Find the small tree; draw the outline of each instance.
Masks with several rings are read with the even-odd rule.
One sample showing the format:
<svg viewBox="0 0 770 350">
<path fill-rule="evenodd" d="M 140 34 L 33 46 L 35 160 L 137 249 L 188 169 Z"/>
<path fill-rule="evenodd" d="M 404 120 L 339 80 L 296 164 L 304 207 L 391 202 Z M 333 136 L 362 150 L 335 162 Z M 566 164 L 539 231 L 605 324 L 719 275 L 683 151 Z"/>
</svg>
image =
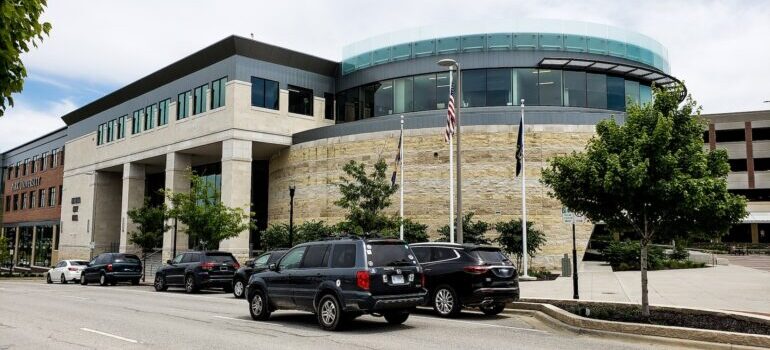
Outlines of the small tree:
<svg viewBox="0 0 770 350">
<path fill-rule="evenodd" d="M 490 240 L 485 237 L 486 232 L 492 227 L 489 223 L 482 221 L 471 221 L 474 214 L 473 212 L 468 212 L 463 218 L 463 243 L 486 245 L 491 244 Z M 441 236 L 438 241 L 448 242 L 450 240 L 449 233 L 449 225 L 445 225 L 438 230 Z"/>
<path fill-rule="evenodd" d="M 166 191 L 166 195 L 173 207 L 168 211 L 170 217 L 175 218 L 187 226 L 187 233 L 196 244 L 198 248 L 205 250 L 218 248 L 220 241 L 237 236 L 242 232 L 256 226 L 249 220 L 255 213 L 246 211 L 241 208 L 231 208 L 224 205 L 220 199 L 220 193 L 212 183 L 204 181 L 201 177 L 190 174 L 191 187 L 189 192 L 176 192 Z"/>
<path fill-rule="evenodd" d="M 142 253 L 143 265 L 146 265 L 146 260 L 147 256 L 154 248 L 162 246 L 164 232 L 168 230 L 169 226 L 164 223 L 167 216 L 167 209 L 165 205 L 157 206 L 151 206 L 149 198 L 145 198 L 143 206 L 129 210 L 127 214 L 131 221 L 136 225 L 136 229 L 129 232 L 129 242 L 138 246 Z"/>
<path fill-rule="evenodd" d="M 307 221 L 295 227 L 293 241 L 294 245 L 311 241 L 332 237 L 336 235 L 336 227 L 332 226 L 326 225 L 324 221 Z M 266 250 L 271 250 L 279 248 L 290 248 L 289 235 L 289 225 L 281 223 L 270 225 L 266 230 L 262 231 L 261 236 L 262 248 Z"/>
<path fill-rule="evenodd" d="M 260 239 L 261 245 L 264 250 L 273 250 L 279 248 L 289 248 L 289 241 L 288 224 L 272 224 L 265 230 L 261 232 Z"/>
<path fill-rule="evenodd" d="M 374 169 L 370 174 L 366 173 L 364 164 L 352 160 L 343 167 L 346 176 L 339 177 L 342 182 L 338 184 L 342 197 L 334 203 L 340 207 L 348 210 L 345 222 L 338 226 L 347 233 L 361 235 L 371 233 L 381 233 L 394 228 L 394 219 L 385 214 L 384 210 L 392 204 L 390 198 L 398 189 L 398 185 L 392 186 L 389 178 L 386 174 L 387 170 L 387 165 L 384 159 L 380 158 L 374 165 Z"/>
<path fill-rule="evenodd" d="M 493 241 L 497 243 L 503 248 L 503 250 L 514 257 L 515 267 L 521 272 L 522 261 L 523 257 L 522 250 L 523 246 L 522 237 L 522 230 L 521 219 L 517 219 L 504 222 L 499 222 L 495 224 L 495 228 L 501 235 Z M 527 253 L 530 259 L 537 253 L 546 242 L 545 234 L 541 231 L 534 228 L 534 224 L 527 220 Z"/>
<path fill-rule="evenodd" d="M 620 231 L 631 230 L 637 233 L 640 240 L 640 260 L 642 299 L 641 317 L 650 318 L 648 297 L 647 260 L 648 247 L 654 236 L 667 241 L 676 237 L 702 235 L 714 237 L 724 234 L 730 226 L 746 215 L 746 199 L 728 192 L 726 178 L 729 168 L 725 150 L 705 151 L 702 138 L 704 126 L 695 103 L 690 97 L 680 106 L 680 97 L 683 91 L 681 87 L 667 91 L 656 89 L 654 103 L 642 105 L 628 105 L 624 124 L 619 124 L 613 119 L 602 121 L 596 126 L 597 136 L 588 143 L 584 152 L 554 157 L 543 171 L 542 182 L 550 188 L 552 195 L 575 212 L 584 215 L 593 222 L 605 222 L 610 229 Z"/>
<path fill-rule="evenodd" d="M 10 252 L 9 242 L 5 235 L 0 235 L 0 266 L 10 266 L 10 271 L 12 274 L 12 256 Z"/>
<path fill-rule="evenodd" d="M 404 232 L 404 240 L 408 243 L 412 243 L 429 242 L 429 237 L 427 231 L 428 226 L 417 222 L 407 218 L 403 220 Z M 398 228 L 396 228 L 396 235 L 398 235 Z"/>
</svg>

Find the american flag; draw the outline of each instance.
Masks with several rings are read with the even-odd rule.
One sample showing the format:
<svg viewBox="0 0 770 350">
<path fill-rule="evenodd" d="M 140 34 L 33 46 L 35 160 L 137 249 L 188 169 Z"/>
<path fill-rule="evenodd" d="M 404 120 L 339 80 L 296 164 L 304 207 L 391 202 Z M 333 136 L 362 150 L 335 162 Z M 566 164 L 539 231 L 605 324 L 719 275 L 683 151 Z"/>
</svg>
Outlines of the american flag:
<svg viewBox="0 0 770 350">
<path fill-rule="evenodd" d="M 454 88 L 450 85 L 450 90 L 448 102 L 447 121 L 445 135 L 445 141 L 449 142 L 450 138 L 455 132 L 456 121 L 454 101 Z"/>
<path fill-rule="evenodd" d="M 397 151 L 397 154 L 395 158 L 395 169 L 392 174 L 391 181 L 391 187 L 395 186 L 398 171 L 401 163 L 401 150 L 403 139 L 403 131 L 402 129 L 399 139 Z"/>
</svg>

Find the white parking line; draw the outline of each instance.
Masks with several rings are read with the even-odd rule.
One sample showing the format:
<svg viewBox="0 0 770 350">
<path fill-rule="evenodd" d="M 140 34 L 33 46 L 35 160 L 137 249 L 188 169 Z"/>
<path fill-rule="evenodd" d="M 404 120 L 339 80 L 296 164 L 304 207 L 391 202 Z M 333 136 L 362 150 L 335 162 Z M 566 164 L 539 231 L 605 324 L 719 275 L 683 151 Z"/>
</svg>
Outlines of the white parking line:
<svg viewBox="0 0 770 350">
<path fill-rule="evenodd" d="M 67 297 L 66 295 L 61 297 L 70 298 L 81 300 L 90 300 L 89 298 L 74 296 L 68 296 Z"/>
<path fill-rule="evenodd" d="M 264 324 L 265 325 L 269 325 L 281 327 L 284 327 L 284 325 L 280 324 L 265 322 L 257 322 L 249 320 L 242 319 L 215 315 L 214 318 L 232 320 L 239 321 L 248 322 L 252 324 L 260 325 Z"/>
<path fill-rule="evenodd" d="M 95 330 L 94 330 L 87 328 L 80 328 L 80 330 L 97 334 L 113 338 L 127 342 L 134 343 L 138 343 L 138 341 L 132 339 L 126 338 L 112 334 Z"/>
<path fill-rule="evenodd" d="M 460 323 L 468 324 L 473 325 L 491 327 L 502 328 L 534 332 L 540 333 L 544 333 L 548 334 L 549 332 L 541 330 L 525 328 L 509 326 L 493 324 L 477 322 L 475 321 L 468 321 L 448 319 L 440 319 L 433 317 L 417 316 L 413 315 L 409 317 L 411 317 L 423 319 L 436 321 L 436 320 Z"/>
</svg>

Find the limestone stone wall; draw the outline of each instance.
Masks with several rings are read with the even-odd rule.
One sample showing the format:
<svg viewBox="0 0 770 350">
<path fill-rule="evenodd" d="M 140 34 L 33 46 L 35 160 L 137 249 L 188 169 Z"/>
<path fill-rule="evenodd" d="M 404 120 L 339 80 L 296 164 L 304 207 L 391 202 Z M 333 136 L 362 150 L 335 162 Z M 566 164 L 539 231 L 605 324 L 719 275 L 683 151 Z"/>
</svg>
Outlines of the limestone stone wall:
<svg viewBox="0 0 770 350">
<path fill-rule="evenodd" d="M 319 219 L 333 224 L 343 219 L 344 212 L 333 203 L 340 196 L 337 186 L 344 164 L 351 160 L 373 164 L 380 156 L 387 160 L 392 168 L 397 149 L 398 130 L 330 138 L 294 145 L 274 155 L 270 161 L 269 223 L 287 222 L 289 214 L 289 185 L 296 185 L 295 206 L 295 222 Z M 476 218 L 492 223 L 521 217 L 521 179 L 515 177 L 515 151 L 518 126 L 497 125 L 464 127 L 462 136 L 463 188 L 463 212 L 475 212 Z M 541 169 L 547 165 L 547 160 L 556 155 L 582 150 L 587 142 L 595 133 L 594 126 L 560 125 L 530 125 L 525 128 L 527 207 L 528 219 L 547 234 L 548 243 L 532 265 L 558 268 L 562 254 L 571 253 L 571 226 L 561 222 L 561 204 L 547 195 L 547 190 L 540 182 Z M 405 216 L 429 226 L 429 234 L 434 238 L 438 236 L 437 229 L 448 223 L 448 146 L 442 136 L 443 128 L 405 130 L 405 196 Z M 587 223 L 577 226 L 578 255 L 582 256 L 593 226 Z M 398 211 L 398 193 L 390 209 L 395 215 Z M 489 236 L 497 236 L 493 230 Z"/>
</svg>

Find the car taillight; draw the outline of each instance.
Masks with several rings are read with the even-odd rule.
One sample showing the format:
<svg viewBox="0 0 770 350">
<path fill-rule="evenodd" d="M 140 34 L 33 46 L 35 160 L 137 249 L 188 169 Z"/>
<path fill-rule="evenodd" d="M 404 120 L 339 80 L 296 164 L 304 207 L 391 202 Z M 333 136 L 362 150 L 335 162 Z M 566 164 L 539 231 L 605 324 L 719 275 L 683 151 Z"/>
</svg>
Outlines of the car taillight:
<svg viewBox="0 0 770 350">
<path fill-rule="evenodd" d="M 75 267 L 68 267 L 68 270 L 71 271 L 77 271 L 79 270 Z"/>
<path fill-rule="evenodd" d="M 111 272 L 112 270 L 113 272 L 113 266 L 112 264 L 108 264 L 106 267 L 107 271 Z"/>
<path fill-rule="evenodd" d="M 212 270 L 215 266 L 216 265 L 212 262 L 205 262 L 201 264 L 201 268 L 204 270 Z"/>
<path fill-rule="evenodd" d="M 356 282 L 358 287 L 364 290 L 369 290 L 370 286 L 370 276 L 369 272 L 364 270 L 365 271 L 358 271 L 356 274 Z"/>
<path fill-rule="evenodd" d="M 240 264 L 238 262 L 234 262 L 233 264 L 233 268 L 235 269 L 239 269 L 240 268 Z"/>
<path fill-rule="evenodd" d="M 488 271 L 490 267 L 485 266 L 471 265 L 472 266 L 468 266 L 464 267 L 464 271 L 471 274 L 482 274 Z"/>
</svg>

